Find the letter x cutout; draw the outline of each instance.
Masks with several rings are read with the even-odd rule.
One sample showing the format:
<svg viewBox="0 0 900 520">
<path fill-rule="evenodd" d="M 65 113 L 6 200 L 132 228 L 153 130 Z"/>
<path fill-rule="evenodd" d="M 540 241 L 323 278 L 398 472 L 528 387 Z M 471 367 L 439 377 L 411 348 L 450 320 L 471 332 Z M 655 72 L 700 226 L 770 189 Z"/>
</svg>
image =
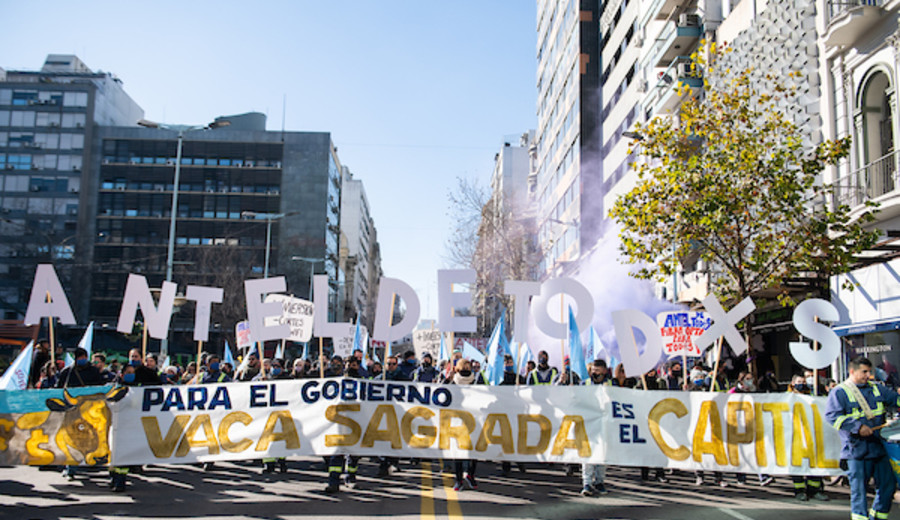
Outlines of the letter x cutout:
<svg viewBox="0 0 900 520">
<path fill-rule="evenodd" d="M 694 338 L 694 343 L 702 352 L 717 339 L 723 335 L 735 354 L 740 354 L 746 351 L 748 347 L 746 342 L 735 326 L 739 322 L 756 308 L 751 298 L 747 297 L 734 307 L 726 314 L 722 306 L 714 295 L 709 295 L 702 302 L 713 323 L 702 335 Z"/>
</svg>

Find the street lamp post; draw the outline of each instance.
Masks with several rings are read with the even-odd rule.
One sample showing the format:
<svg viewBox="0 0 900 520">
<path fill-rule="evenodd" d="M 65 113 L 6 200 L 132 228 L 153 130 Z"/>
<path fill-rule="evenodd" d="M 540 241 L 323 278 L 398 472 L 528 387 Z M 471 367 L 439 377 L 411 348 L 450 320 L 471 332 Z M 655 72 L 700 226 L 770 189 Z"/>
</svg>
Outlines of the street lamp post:
<svg viewBox="0 0 900 520">
<path fill-rule="evenodd" d="M 282 219 L 282 218 L 299 214 L 299 212 L 277 213 L 261 213 L 250 211 L 243 211 L 241 215 L 245 217 L 259 218 L 267 220 L 267 228 L 265 254 L 264 269 L 264 278 L 268 278 L 270 260 L 271 242 L 271 229 L 273 220 Z"/>
<path fill-rule="evenodd" d="M 207 125 L 168 125 L 142 119 L 136 123 L 143 127 L 178 131 L 177 140 L 175 166 L 173 185 L 172 203 L 170 217 L 169 235 L 168 240 L 165 281 L 171 282 L 173 273 L 176 223 L 178 207 L 178 202 L 180 178 L 180 170 L 182 159 L 183 142 L 185 133 L 192 131 L 210 129 L 219 126 L 228 126 L 228 122 L 224 121 Z M 163 358 L 168 354 L 168 336 L 160 342 L 160 353 Z"/>
<path fill-rule="evenodd" d="M 292 256 L 291 259 L 293 261 L 301 261 L 306 262 L 310 264 L 309 287 L 309 301 L 312 301 L 313 297 L 313 287 L 314 265 L 318 262 L 324 262 L 324 258 L 315 258 L 296 256 Z"/>
</svg>

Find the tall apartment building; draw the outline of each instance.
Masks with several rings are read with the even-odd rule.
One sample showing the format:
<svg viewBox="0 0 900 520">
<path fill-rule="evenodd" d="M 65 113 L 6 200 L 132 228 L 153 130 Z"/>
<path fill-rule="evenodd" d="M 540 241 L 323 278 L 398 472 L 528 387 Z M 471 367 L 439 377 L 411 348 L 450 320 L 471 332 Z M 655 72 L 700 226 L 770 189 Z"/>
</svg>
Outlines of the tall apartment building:
<svg viewBox="0 0 900 520">
<path fill-rule="evenodd" d="M 718 0 L 617 0 L 604 3 L 600 17 L 601 53 L 604 68 L 601 76 L 603 187 L 600 194 L 603 198 L 603 207 L 609 209 L 619 196 L 633 189 L 636 177 L 631 171 L 631 164 L 638 159 L 636 150 L 629 151 L 631 140 L 629 133 L 637 122 L 644 122 L 655 116 L 675 113 L 682 98 L 675 92 L 679 83 L 688 83 L 695 95 L 702 87 L 702 79 L 690 76 L 690 55 L 699 47 L 701 39 L 713 40 L 716 29 L 721 22 L 721 4 Z"/>
<path fill-rule="evenodd" d="M 110 73 L 94 72 L 74 55 L 48 55 L 42 68 L 37 71 L 0 70 L 0 211 L 0 310 L 4 319 L 23 319 L 26 310 L 35 268 L 38 263 L 54 263 L 65 286 L 84 288 L 82 276 L 73 276 L 73 269 L 80 274 L 84 265 L 77 254 L 84 244 L 81 232 L 94 216 L 83 209 L 90 194 L 84 191 L 84 179 L 90 170 L 97 168 L 90 151 L 90 144 L 101 125 L 134 126 L 144 112 L 126 93 L 120 80 Z M 76 308 L 75 312 L 83 316 L 84 308 Z"/>
<path fill-rule="evenodd" d="M 349 168 L 344 166 L 342 170 L 341 215 L 341 230 L 346 247 L 342 247 L 340 258 L 345 280 L 344 292 L 346 299 L 347 316 L 366 326 L 370 332 L 373 331 L 378 284 L 382 275 L 380 252 L 375 225 L 370 213 L 369 204 L 362 179 L 355 179 Z"/>
<path fill-rule="evenodd" d="M 310 292 L 310 273 L 329 275 L 331 319 L 339 319 L 338 289 L 344 281 L 339 265 L 341 182 L 341 165 L 329 132 L 266 132 L 264 114 L 247 114 L 219 118 L 215 129 L 187 131 L 183 134 L 176 220 L 173 279 L 181 294 L 188 284 L 224 287 L 226 302 L 213 307 L 212 342 L 233 331 L 234 324 L 245 317 L 243 279 L 285 275 L 289 292 L 305 298 Z M 80 295 L 79 308 L 89 310 L 79 321 L 95 320 L 114 329 L 127 277 L 131 272 L 146 276 L 151 287 L 159 287 L 165 277 L 179 131 L 161 128 L 100 127 L 90 153 L 93 166 L 82 183 L 82 235 L 89 238 L 83 254 L 92 269 L 84 274 L 89 290 Z M 181 312 L 173 317 L 170 352 L 192 352 L 193 312 Z"/>
<path fill-rule="evenodd" d="M 598 203 L 601 186 L 600 163 L 599 100 L 600 74 L 599 35 L 596 29 L 600 0 L 539 0 L 537 12 L 537 112 L 538 126 L 535 139 L 538 144 L 535 156 L 536 172 L 534 197 L 538 205 L 537 214 L 538 237 L 545 254 L 540 267 L 543 278 L 567 273 L 576 266 L 582 252 L 594 244 L 602 231 L 604 210 Z"/>
</svg>

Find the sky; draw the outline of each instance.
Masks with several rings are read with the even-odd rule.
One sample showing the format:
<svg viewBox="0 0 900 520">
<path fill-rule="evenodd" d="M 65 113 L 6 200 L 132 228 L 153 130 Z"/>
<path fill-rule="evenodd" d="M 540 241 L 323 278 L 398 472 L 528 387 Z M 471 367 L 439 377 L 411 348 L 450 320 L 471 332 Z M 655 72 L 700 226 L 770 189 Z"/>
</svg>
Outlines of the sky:
<svg viewBox="0 0 900 520">
<path fill-rule="evenodd" d="M 122 80 L 126 91 L 144 110 L 146 119 L 171 124 L 205 124 L 220 116 L 256 111 L 268 114 L 267 130 L 330 132 L 341 162 L 363 181 L 382 249 L 384 276 L 401 279 L 417 291 L 424 318 L 437 318 L 437 270 L 446 267 L 445 243 L 451 232 L 448 195 L 460 177 L 489 183 L 494 157 L 504 141 L 536 127 L 536 2 L 527 0 L 457 0 L 453 2 L 418 0 L 266 1 L 252 2 L 224 1 L 84 2 L 0 0 L 0 17 L 8 21 L 0 35 L 0 67 L 10 70 L 39 70 L 47 54 L 75 54 L 93 70 L 110 71 Z"/>
</svg>

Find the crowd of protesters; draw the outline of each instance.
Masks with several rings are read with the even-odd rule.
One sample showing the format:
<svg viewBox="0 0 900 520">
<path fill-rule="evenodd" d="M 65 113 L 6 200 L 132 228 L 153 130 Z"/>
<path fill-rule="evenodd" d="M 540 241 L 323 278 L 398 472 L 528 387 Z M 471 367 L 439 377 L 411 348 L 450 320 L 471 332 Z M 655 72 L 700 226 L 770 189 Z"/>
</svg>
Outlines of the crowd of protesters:
<svg viewBox="0 0 900 520">
<path fill-rule="evenodd" d="M 142 356 L 140 349 L 131 349 L 126 363 L 109 362 L 103 353 L 89 355 L 83 348 L 74 349 L 74 362 L 66 367 L 61 359 L 51 360 L 46 340 L 38 343 L 33 360 L 31 384 L 33 388 L 60 388 L 112 384 L 131 386 L 222 383 L 226 382 L 341 377 L 465 385 L 487 384 L 488 378 L 477 360 L 464 359 L 459 351 L 436 365 L 431 355 L 425 354 L 419 361 L 411 350 L 399 356 L 388 356 L 384 363 L 365 359 L 362 352 L 358 350 L 345 359 L 338 356 L 318 360 L 261 358 L 253 351 L 236 367 L 213 354 L 202 354 L 198 371 L 197 362 L 189 362 L 184 367 L 173 364 L 162 366 L 157 354 L 149 353 Z M 734 380 L 699 363 L 686 369 L 679 361 L 673 360 L 639 378 L 626 377 L 623 365 L 619 364 L 611 369 L 604 360 L 599 359 L 588 365 L 588 377 L 583 381 L 569 369 L 567 359 L 563 370 L 550 366 L 548 352 L 540 351 L 535 361 L 518 371 L 511 356 L 505 355 L 502 385 L 607 385 L 640 390 L 707 391 L 737 393 L 759 393 L 786 392 L 825 396 L 837 383 L 833 380 L 815 376 L 810 370 L 794 375 L 787 385 L 780 385 L 772 371 L 765 372 L 758 378 L 748 371 L 741 371 Z M 337 492 L 342 484 L 354 486 L 359 457 L 339 455 L 325 458 L 329 476 L 326 492 Z M 580 468 L 583 496 L 606 495 L 604 464 L 565 465 L 566 474 L 573 477 Z M 792 482 L 796 500 L 828 500 L 822 477 L 794 476 Z M 454 460 L 455 490 L 477 489 L 476 473 L 478 460 Z M 670 469 L 643 467 L 640 474 L 641 481 L 667 484 Z M 400 467 L 399 459 L 390 457 L 379 457 L 378 476 L 383 477 Z M 111 468 L 112 488 L 118 491 L 124 490 L 128 468 Z M 263 462 L 263 472 L 287 471 L 286 460 L 267 457 Z M 889 366 L 874 371 L 877 378 L 893 387 L 897 379 L 896 370 Z M 721 487 L 729 486 L 724 474 L 713 471 L 714 484 Z M 695 486 L 705 484 L 705 473 L 698 471 L 693 473 Z M 775 480 L 770 475 L 757 475 L 760 486 L 767 486 Z M 747 485 L 747 474 L 736 474 L 734 485 Z M 510 462 L 503 462 L 500 474 L 508 476 L 511 468 Z M 75 473 L 75 466 L 67 466 L 63 473 L 71 479 Z M 520 472 L 526 472 L 526 464 L 517 464 Z M 206 462 L 205 469 L 211 469 L 214 464 Z"/>
</svg>

